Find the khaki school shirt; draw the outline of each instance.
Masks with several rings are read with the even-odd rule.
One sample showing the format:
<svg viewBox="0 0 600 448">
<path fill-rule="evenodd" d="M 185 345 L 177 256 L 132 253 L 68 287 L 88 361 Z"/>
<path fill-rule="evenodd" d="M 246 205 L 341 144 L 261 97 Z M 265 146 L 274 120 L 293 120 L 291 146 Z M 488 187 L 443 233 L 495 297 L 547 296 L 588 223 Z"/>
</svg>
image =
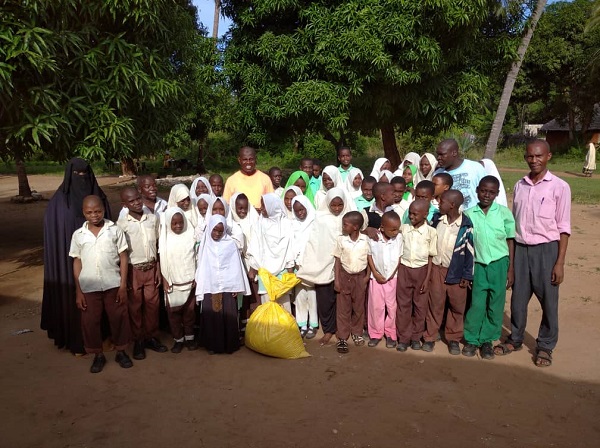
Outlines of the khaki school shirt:
<svg viewBox="0 0 600 448">
<path fill-rule="evenodd" d="M 403 237 L 403 252 L 401 258 L 401 264 L 411 268 L 419 268 L 427 265 L 429 257 L 437 255 L 437 231 L 426 223 L 421 226 L 416 228 L 411 224 L 402 224 L 400 229 Z"/>
<path fill-rule="evenodd" d="M 158 259 L 158 251 L 157 244 L 159 232 L 159 221 L 154 214 L 150 213 L 144 212 L 139 220 L 134 218 L 127 213 L 120 215 L 117 224 L 124 232 L 128 245 L 129 263 L 135 265 L 155 261 Z"/>
<path fill-rule="evenodd" d="M 337 237 L 335 246 L 332 255 L 340 259 L 342 268 L 349 274 L 355 274 L 364 271 L 367 267 L 369 250 L 369 238 L 363 234 L 359 234 L 357 241 L 352 241 L 350 237 L 346 235 L 341 235 Z"/>
</svg>

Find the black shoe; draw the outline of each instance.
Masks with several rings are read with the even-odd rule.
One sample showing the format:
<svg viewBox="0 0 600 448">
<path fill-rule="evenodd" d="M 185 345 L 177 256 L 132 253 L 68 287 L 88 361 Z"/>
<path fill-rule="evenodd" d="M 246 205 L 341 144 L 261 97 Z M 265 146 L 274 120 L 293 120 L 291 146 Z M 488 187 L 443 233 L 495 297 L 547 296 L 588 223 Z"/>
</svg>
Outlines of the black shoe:
<svg viewBox="0 0 600 448">
<path fill-rule="evenodd" d="M 185 342 L 186 348 L 187 346 L 188 351 L 193 351 L 198 349 L 198 345 L 196 341 L 193 339 L 191 340 L 186 340 Z"/>
<path fill-rule="evenodd" d="M 474 345 L 468 343 L 463 346 L 462 353 L 464 356 L 471 357 L 475 356 L 478 347 Z"/>
<path fill-rule="evenodd" d="M 305 336 L 307 340 L 308 339 L 312 339 L 316 336 L 317 332 L 317 331 L 315 328 L 311 327 L 309 327 Z"/>
<path fill-rule="evenodd" d="M 90 368 L 90 372 L 93 373 L 98 373 L 102 371 L 104 366 L 106 363 L 106 359 L 104 355 L 105 354 L 100 353 L 95 355 L 92 365 Z"/>
<path fill-rule="evenodd" d="M 122 368 L 130 368 L 134 365 L 130 358 L 125 351 L 118 351 L 116 355 L 115 360 Z"/>
<path fill-rule="evenodd" d="M 456 341 L 449 341 L 448 346 L 448 350 L 451 355 L 460 355 L 461 352 L 459 343 Z"/>
<path fill-rule="evenodd" d="M 495 356 L 492 344 L 489 342 L 485 342 L 480 348 L 480 355 L 482 359 L 489 360 L 493 360 Z"/>
<path fill-rule="evenodd" d="M 381 340 L 382 339 L 372 338 L 371 338 L 368 343 L 368 346 L 371 347 L 376 347 L 379 343 Z"/>
<path fill-rule="evenodd" d="M 400 342 L 399 341 L 396 347 L 396 350 L 400 352 L 406 352 L 408 348 L 408 344 Z"/>
<path fill-rule="evenodd" d="M 182 349 L 183 351 L 184 343 L 182 342 L 178 342 L 176 341 L 171 349 L 171 352 L 177 354 L 181 353 Z"/>
<path fill-rule="evenodd" d="M 146 355 L 144 345 L 142 342 L 137 341 L 134 343 L 133 354 L 133 358 L 136 360 L 142 360 L 146 358 Z"/>
<path fill-rule="evenodd" d="M 167 352 L 168 348 L 164 345 L 156 338 L 151 338 L 145 341 L 145 347 L 159 353 L 162 353 Z"/>
<path fill-rule="evenodd" d="M 431 341 L 425 341 L 420 349 L 426 352 L 432 352 L 434 349 L 435 342 Z"/>
<path fill-rule="evenodd" d="M 417 340 L 412 340 L 410 344 L 410 348 L 413 350 L 420 350 L 422 349 L 421 342 Z"/>
<path fill-rule="evenodd" d="M 386 337 L 386 348 L 392 349 L 396 347 L 396 340 L 395 340 L 390 337 Z"/>
</svg>

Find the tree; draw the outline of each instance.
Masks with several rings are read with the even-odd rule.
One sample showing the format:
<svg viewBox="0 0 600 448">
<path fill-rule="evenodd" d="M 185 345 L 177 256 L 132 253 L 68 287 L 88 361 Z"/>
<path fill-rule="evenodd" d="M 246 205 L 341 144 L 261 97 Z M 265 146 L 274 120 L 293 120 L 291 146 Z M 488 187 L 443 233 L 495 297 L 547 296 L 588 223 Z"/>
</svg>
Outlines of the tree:
<svg viewBox="0 0 600 448">
<path fill-rule="evenodd" d="M 491 16 L 490 9 L 495 1 L 435 1 L 356 0 L 311 2 L 296 0 L 258 0 L 251 3 L 241 0 L 225 0 L 222 11 L 234 21 L 226 54 L 225 71 L 238 98 L 241 126 L 246 130 L 250 141 L 262 145 L 276 133 L 292 134 L 310 132 L 320 133 L 336 145 L 343 143 L 349 133 L 380 130 L 386 156 L 397 164 L 399 159 L 394 132 L 411 129 L 417 132 L 437 132 L 469 117 L 489 93 L 490 76 L 496 66 L 496 61 L 502 62 L 510 48 L 505 42 L 504 24 Z"/>
<path fill-rule="evenodd" d="M 526 29 L 518 49 L 516 58 L 508 72 L 491 130 L 486 146 L 484 157 L 486 158 L 493 159 L 496 151 L 503 124 L 510 101 L 516 80 L 532 37 L 538 22 L 543 12 L 547 2 L 546 0 L 537 0 L 536 6 L 530 21 L 529 25 Z"/>
<path fill-rule="evenodd" d="M 196 87 L 188 82 L 187 46 L 196 42 L 189 37 L 201 32 L 197 27 L 194 7 L 186 0 L 93 0 L 82 2 L 75 0 L 56 0 L 52 2 L 41 0 L 6 0 L 0 7 L 0 14 L 3 18 L 0 28 L 0 155 L 6 159 L 14 159 L 19 167 L 35 151 L 40 150 L 62 160 L 75 153 L 90 159 L 120 159 L 127 163 L 132 157 L 161 149 L 165 134 L 180 125 L 181 118 L 194 106 L 186 100 Z M 19 195 L 27 195 L 27 188 L 21 188 L 24 172 L 19 170 Z"/>
</svg>

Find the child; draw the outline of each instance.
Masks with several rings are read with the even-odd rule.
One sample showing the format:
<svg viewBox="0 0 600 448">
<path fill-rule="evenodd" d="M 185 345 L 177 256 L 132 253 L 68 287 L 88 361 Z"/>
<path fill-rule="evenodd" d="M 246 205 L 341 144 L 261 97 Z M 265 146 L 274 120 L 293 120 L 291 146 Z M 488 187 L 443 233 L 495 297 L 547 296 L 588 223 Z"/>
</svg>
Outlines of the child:
<svg viewBox="0 0 600 448">
<path fill-rule="evenodd" d="M 222 197 L 218 197 L 208 205 L 206 223 L 210 217 L 214 215 L 220 215 L 225 217 L 227 225 L 226 231 L 233 239 L 236 243 L 241 253 L 245 245 L 245 240 L 243 232 L 240 225 L 232 219 L 230 207 Z"/>
<path fill-rule="evenodd" d="M 376 233 L 381 225 L 381 216 L 386 212 L 391 210 L 391 207 L 394 202 L 393 189 L 391 184 L 383 182 L 378 182 L 373 186 L 374 203 L 369 207 L 363 210 L 367 213 L 368 223 L 367 227 L 374 229 Z M 377 238 L 377 234 L 373 232 L 374 238 Z"/>
<path fill-rule="evenodd" d="M 352 161 L 352 153 L 350 147 L 343 146 L 337 149 L 337 159 L 339 163 L 338 169 L 340 174 L 342 184 L 346 182 L 349 172 L 353 167 L 351 163 Z"/>
<path fill-rule="evenodd" d="M 443 321 L 446 321 L 444 334 L 448 345 L 448 352 L 453 355 L 460 355 L 459 341 L 463 338 L 463 325 L 467 296 L 467 290 L 473 279 L 473 226 L 471 220 L 459 210 L 464 200 L 462 194 L 459 190 L 450 190 L 443 193 L 440 199 L 440 211 L 434 215 L 432 226 L 437 230 L 437 255 L 433 257 L 433 262 L 430 286 L 430 295 L 426 323 L 426 329 L 422 350 L 432 352 Z M 445 313 L 446 301 L 448 301 L 447 313 Z"/>
<path fill-rule="evenodd" d="M 286 183 L 285 188 L 286 189 L 291 186 L 295 186 L 299 188 L 302 194 L 306 196 L 314 207 L 314 198 L 312 189 L 310 187 L 310 182 L 309 178 L 304 171 L 297 171 L 292 173 Z"/>
<path fill-rule="evenodd" d="M 342 183 L 340 174 L 336 166 L 330 165 L 324 168 L 322 175 L 321 184 L 319 188 L 314 197 L 316 209 L 322 208 L 320 206 L 324 203 L 325 197 L 327 193 L 331 188 L 338 187 L 342 187 L 343 183 Z"/>
<path fill-rule="evenodd" d="M 380 176 L 380 172 L 386 170 L 391 170 L 391 165 L 388 159 L 386 158 L 378 158 L 375 162 L 372 170 L 370 176 L 374 178 L 376 180 L 378 180 Z"/>
<path fill-rule="evenodd" d="M 510 209 L 494 202 L 499 192 L 499 180 L 493 176 L 485 176 L 481 180 L 476 190 L 479 203 L 464 213 L 472 220 L 475 246 L 475 263 L 471 306 L 466 315 L 464 326 L 464 338 L 466 343 L 461 354 L 470 357 L 474 356 L 479 347 L 481 358 L 490 360 L 494 358 L 493 342 L 501 337 L 506 290 L 512 286 L 514 280 L 513 259 L 514 251 L 515 221 Z"/>
<path fill-rule="evenodd" d="M 438 173 L 433 176 L 432 181 L 435 187 L 434 193 L 434 197 L 432 203 L 437 209 L 438 207 L 440 198 L 443 192 L 447 191 L 451 189 L 453 185 L 453 180 L 452 176 L 447 173 Z"/>
<path fill-rule="evenodd" d="M 480 163 L 484 168 L 487 174 L 496 177 L 499 181 L 500 186 L 499 191 L 498 197 L 496 198 L 496 202 L 501 205 L 508 206 L 506 190 L 499 172 L 495 164 L 491 159 L 484 158 L 480 160 Z"/>
<path fill-rule="evenodd" d="M 280 197 L 284 189 L 281 185 L 282 176 L 282 172 L 280 168 L 276 167 L 271 167 L 268 172 L 268 174 L 271 180 L 273 188 L 273 192 Z"/>
<path fill-rule="evenodd" d="M 350 196 L 353 200 L 362 195 L 361 187 L 363 180 L 363 175 L 362 171 L 358 168 L 352 168 L 349 172 L 348 176 L 344 184 L 345 189 L 349 192 Z"/>
<path fill-rule="evenodd" d="M 373 188 L 377 181 L 374 177 L 370 176 L 366 176 L 363 180 L 361 184 L 361 189 L 362 195 L 355 198 L 354 200 L 357 210 L 362 210 L 366 208 L 371 206 L 374 201 L 373 192 Z"/>
<path fill-rule="evenodd" d="M 414 177 L 417 171 L 417 167 L 414 165 L 407 165 L 402 171 L 402 176 L 405 180 L 407 188 L 403 198 L 410 201 L 414 195 Z"/>
<path fill-rule="evenodd" d="M 198 213 L 197 222 L 194 233 L 197 244 L 201 242 L 206 225 L 207 219 L 207 212 L 213 202 L 214 202 L 215 198 L 211 198 L 208 194 L 200 194 L 196 199 L 196 208 Z"/>
<path fill-rule="evenodd" d="M 209 180 L 204 177 L 200 176 L 193 181 L 190 188 L 190 197 L 193 203 L 201 194 L 206 194 L 214 198 L 215 196 L 210 185 Z"/>
<path fill-rule="evenodd" d="M 220 215 L 212 215 L 209 219 L 198 259 L 198 266 L 195 277 L 196 281 L 196 301 L 202 304 L 202 312 L 201 317 L 202 323 L 203 343 L 210 354 L 217 353 L 232 353 L 239 349 L 238 307 L 237 298 L 238 293 L 249 295 L 250 289 L 240 255 L 236 244 L 226 232 L 227 223 L 224 217 Z"/>
<path fill-rule="evenodd" d="M 293 216 L 292 220 L 294 236 L 294 250 L 295 264 L 296 270 L 300 262 L 309 236 L 315 220 L 315 212 L 314 208 L 306 196 L 299 196 L 292 199 Z M 294 288 L 295 301 L 296 320 L 302 336 L 311 339 L 315 337 L 318 327 L 318 315 L 315 288 L 301 283 Z"/>
<path fill-rule="evenodd" d="M 432 204 L 435 192 L 435 186 L 432 181 L 425 180 L 420 182 L 416 186 L 414 191 L 414 195 L 415 199 L 422 199 L 427 201 L 429 205 L 429 209 L 427 217 L 427 222 L 431 224 L 434 213 L 437 212 L 437 208 Z"/>
<path fill-rule="evenodd" d="M 217 174 L 214 174 L 209 177 L 209 182 L 212 189 L 212 191 L 215 197 L 220 197 L 223 195 L 224 187 L 224 181 L 221 175 Z"/>
<path fill-rule="evenodd" d="M 167 347 L 160 343 L 158 338 L 159 322 L 159 286 L 161 282 L 160 268 L 158 264 L 158 249 L 159 219 L 152 213 L 144 212 L 142 199 L 138 191 L 132 187 L 127 187 L 122 190 L 120 195 L 123 207 L 127 208 L 127 213 L 119 217 L 117 225 L 124 232 L 128 245 L 128 257 L 130 266 L 128 270 L 128 310 L 131 331 L 134 341 L 133 358 L 137 360 L 146 359 L 145 348 L 149 348 L 157 352 L 162 353 L 167 351 Z"/>
<path fill-rule="evenodd" d="M 290 220 L 286 217 L 285 207 L 280 197 L 273 193 L 266 193 L 261 200 L 261 215 L 256 225 L 253 229 L 247 252 L 247 258 L 249 266 L 249 278 L 258 283 L 258 292 L 261 296 L 261 302 L 266 304 L 269 300 L 266 290 L 262 281 L 256 273 L 261 267 L 280 279 L 284 272 L 293 272 L 294 265 L 293 236 L 291 232 L 292 225 Z M 277 301 L 291 314 L 290 295 L 288 293 Z"/>
<path fill-rule="evenodd" d="M 342 235 L 337 237 L 333 253 L 335 260 L 334 264 L 335 280 L 334 288 L 337 292 L 336 309 L 336 324 L 337 328 L 336 335 L 338 340 L 336 348 L 339 353 L 348 353 L 348 348 L 347 338 L 351 335 L 355 346 L 362 346 L 365 342 L 362 336 L 365 322 L 365 299 L 366 289 L 369 278 L 368 256 L 369 252 L 369 237 L 359 232 L 365 220 L 360 212 L 351 211 L 343 216 L 342 223 Z"/>
<path fill-rule="evenodd" d="M 307 175 L 309 179 L 313 177 L 313 159 L 304 157 L 306 158 L 301 159 L 298 171 L 302 171 Z"/>
<path fill-rule="evenodd" d="M 195 310 L 195 300 L 194 293 L 196 265 L 194 232 L 185 216 L 185 212 L 177 207 L 170 207 L 164 214 L 164 224 L 161 229 L 159 241 L 160 265 L 163 278 L 163 285 L 166 297 L 168 317 L 174 342 L 171 352 L 176 354 L 181 353 L 185 342 L 188 350 L 196 350 L 198 346 L 194 338 Z"/>
<path fill-rule="evenodd" d="M 143 200 L 145 210 L 155 214 L 158 218 L 168 207 L 168 202 L 157 196 L 158 189 L 154 177 L 147 175 L 142 175 L 137 178 L 137 188 Z"/>
<path fill-rule="evenodd" d="M 409 223 L 400 225 L 403 239 L 403 250 L 398 270 L 397 291 L 397 304 L 396 323 L 398 339 L 397 350 L 403 352 L 407 350 L 409 343 L 412 350 L 421 350 L 421 338 L 424 332 L 428 303 L 428 289 L 431 273 L 432 259 L 437 253 L 437 233 L 426 221 L 429 205 L 426 200 L 417 199 L 409 206 Z"/>
<path fill-rule="evenodd" d="M 127 281 L 128 269 L 127 242 L 123 231 L 111 221 L 103 218 L 105 212 L 102 200 L 97 196 L 90 195 L 84 198 L 82 204 L 83 215 L 86 220 L 82 227 L 73 233 L 69 252 L 69 256 L 73 258 L 73 269 L 76 286 L 76 304 L 81 313 L 81 322 L 85 352 L 94 354 L 94 359 L 90 370 L 91 374 L 101 372 L 106 362 L 102 347 L 102 335 L 101 324 L 103 312 L 107 314 L 113 339 L 117 352 L 115 360 L 123 368 L 129 368 L 134 365 L 125 350 L 130 341 L 130 330 L 127 309 Z"/>
<path fill-rule="evenodd" d="M 189 190 L 185 184 L 176 184 L 171 189 L 168 202 L 169 208 L 177 207 L 184 211 L 186 219 L 190 222 L 191 228 L 193 229 L 198 225 L 197 214 L 197 208 L 191 206 L 191 199 Z"/>
<path fill-rule="evenodd" d="M 283 192 L 282 196 L 283 200 L 286 210 L 286 215 L 290 220 L 293 219 L 292 201 L 294 197 L 302 195 L 300 188 L 292 185 L 286 188 Z"/>
<path fill-rule="evenodd" d="M 368 262 L 371 273 L 368 292 L 368 319 L 369 347 L 376 347 L 385 334 L 387 348 L 396 348 L 396 326 L 395 322 L 397 305 L 396 298 L 397 273 L 402 251 L 402 237 L 399 232 L 401 222 L 399 217 L 394 211 L 388 211 L 382 216 L 380 230 L 377 241 L 369 240 L 369 249 Z"/>
<path fill-rule="evenodd" d="M 412 202 L 412 198 L 410 201 L 403 198 L 404 194 L 406 190 L 406 182 L 403 177 L 399 176 L 394 176 L 390 182 L 393 187 L 393 196 L 394 202 L 392 205 L 392 209 L 402 218 L 407 212 L 411 202 Z"/>
<path fill-rule="evenodd" d="M 389 183 L 390 181 L 394 176 L 392 172 L 388 170 L 382 170 L 380 173 L 378 181 L 381 182 Z"/>
<path fill-rule="evenodd" d="M 320 187 L 321 183 L 321 177 L 322 167 L 321 162 L 317 159 L 312 159 L 313 165 L 313 169 L 312 176 L 310 182 L 311 189 L 313 190 L 313 196 L 315 196 Z"/>
<path fill-rule="evenodd" d="M 414 183 L 417 184 L 424 180 L 432 180 L 433 176 L 438 164 L 436 157 L 430 153 L 425 153 L 420 159 L 417 172 L 414 178 Z"/>
<path fill-rule="evenodd" d="M 299 265 L 297 275 L 305 285 L 313 285 L 316 293 L 318 314 L 324 335 L 320 340 L 321 345 L 328 344 L 336 330 L 336 297 L 334 289 L 334 258 L 332 254 L 335 247 L 336 240 L 342 231 L 342 215 L 351 210 L 345 202 L 346 194 L 341 188 L 333 188 L 328 191 L 322 207 L 316 212 L 315 221 L 310 231 Z"/>
</svg>

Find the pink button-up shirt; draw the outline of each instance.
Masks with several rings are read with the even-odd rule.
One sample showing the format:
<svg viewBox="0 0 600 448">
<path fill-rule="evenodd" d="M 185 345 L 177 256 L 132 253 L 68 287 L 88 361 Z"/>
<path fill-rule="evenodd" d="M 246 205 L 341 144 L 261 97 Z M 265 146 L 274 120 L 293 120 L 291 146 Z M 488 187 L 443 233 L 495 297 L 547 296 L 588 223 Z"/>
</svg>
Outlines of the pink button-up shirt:
<svg viewBox="0 0 600 448">
<path fill-rule="evenodd" d="M 514 189 L 513 212 L 516 224 L 516 241 L 523 244 L 534 245 L 560 240 L 560 233 L 571 234 L 570 216 L 571 202 L 571 193 L 569 185 L 564 181 L 547 171 L 542 180 L 534 184 L 527 175 L 517 182 Z"/>
</svg>

